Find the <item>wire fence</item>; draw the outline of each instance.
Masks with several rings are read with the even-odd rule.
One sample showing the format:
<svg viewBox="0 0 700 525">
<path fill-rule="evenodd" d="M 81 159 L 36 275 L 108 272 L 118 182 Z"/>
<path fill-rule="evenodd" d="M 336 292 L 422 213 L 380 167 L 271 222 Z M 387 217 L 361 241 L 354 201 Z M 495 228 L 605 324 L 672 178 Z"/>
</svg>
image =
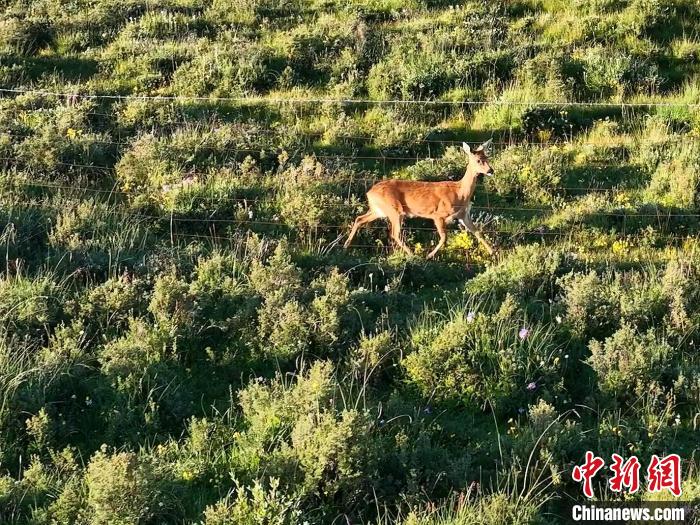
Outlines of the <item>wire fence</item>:
<svg viewBox="0 0 700 525">
<path fill-rule="evenodd" d="M 42 181 L 10 180 L 10 184 L 18 185 L 26 187 L 33 187 L 51 189 L 57 189 L 79 193 L 92 193 L 106 195 L 118 195 L 128 198 L 139 197 L 138 193 L 124 191 L 115 188 L 109 189 L 80 186 L 47 183 Z M 210 197 L 193 195 L 181 197 L 183 202 L 193 202 L 234 203 L 252 207 L 256 206 L 262 208 L 269 206 L 275 207 L 279 205 L 279 200 L 273 196 L 265 197 L 236 197 L 225 195 Z M 621 210 L 584 212 L 587 217 L 628 217 L 633 218 L 638 217 L 664 219 L 671 218 L 700 218 L 700 213 L 681 213 L 657 208 L 655 212 L 642 212 Z M 471 205 L 472 210 L 487 212 L 500 212 L 529 213 L 543 215 L 564 211 L 566 207 L 548 207 L 485 205 Z M 339 209 L 346 203 L 316 203 L 315 207 L 322 209 Z"/>
<path fill-rule="evenodd" d="M 230 97 L 208 96 L 160 95 L 131 94 L 66 92 L 24 88 L 0 88 L 0 92 L 18 95 L 30 94 L 66 98 L 72 100 L 87 99 L 161 101 L 204 102 L 212 103 L 221 102 L 231 102 L 245 104 L 329 104 L 352 105 L 430 105 L 463 106 L 482 106 L 491 105 L 537 107 L 617 107 L 624 108 L 677 107 L 696 108 L 700 107 L 700 103 L 665 101 L 521 101 L 496 99 L 492 100 L 450 100 L 428 99 L 419 100 L 405 99 L 383 99 L 309 97 L 305 98 L 285 97 L 260 97 L 242 96 Z"/>
<path fill-rule="evenodd" d="M 628 190 L 631 188 L 619 187 L 599 187 L 590 185 L 588 186 L 561 186 L 557 185 L 547 189 L 554 191 L 573 192 L 598 192 L 615 193 Z M 362 184 L 374 184 L 383 180 L 386 180 L 385 177 L 363 177 L 354 175 L 343 177 L 334 177 L 323 180 L 318 180 L 319 183 L 332 184 Z M 112 172 L 116 169 L 116 165 L 108 166 L 104 165 L 72 163 L 52 160 L 51 164 L 63 167 Z M 198 177 L 205 178 L 210 176 L 212 172 L 205 172 L 182 168 L 183 176 L 198 178 Z M 11 164 L 17 163 L 17 159 L 13 157 L 0 157 L 0 162 L 5 162 Z M 313 155 L 309 155 L 318 158 L 335 159 L 344 158 L 344 156 L 328 155 L 323 156 Z M 588 165 L 589 169 L 597 168 L 602 169 L 606 166 Z M 368 157 L 378 161 L 387 159 L 384 157 Z M 227 166 L 218 166 L 215 168 L 212 165 L 212 169 L 218 169 L 224 168 Z M 358 157 L 348 157 L 353 159 Z"/>
<path fill-rule="evenodd" d="M 682 136 L 671 136 L 653 140 L 644 140 L 637 138 L 623 138 L 606 142 L 602 140 L 594 141 L 568 140 L 564 139 L 556 140 L 544 140 L 536 141 L 514 138 L 510 140 L 492 140 L 490 145 L 503 148 L 514 147 L 536 147 L 569 146 L 584 147 L 588 146 L 607 147 L 624 147 L 632 145 L 646 145 L 685 141 L 692 142 L 700 141 L 700 136 L 686 135 Z M 459 147 L 465 142 L 474 145 L 479 141 L 460 139 L 443 140 L 407 137 L 398 139 L 396 143 L 375 145 L 366 149 L 379 150 L 404 150 L 412 146 L 424 144 L 434 144 Z M 336 134 L 332 131 L 314 132 L 299 131 L 299 135 L 305 138 L 331 139 L 336 142 L 349 141 L 373 142 L 383 140 L 375 136 L 363 136 Z M 138 135 L 128 135 L 129 140 L 111 140 L 87 137 L 84 143 L 91 144 L 104 144 L 112 146 L 127 147 L 133 146 L 136 141 L 143 138 L 144 134 Z M 220 151 L 245 151 L 245 148 L 238 148 L 202 145 L 197 145 L 197 149 Z M 27 139 L 36 137 L 36 134 L 11 132 L 3 132 L 13 139 Z M 258 148 L 248 148 L 248 151 L 259 152 L 266 149 L 284 150 L 286 146 L 277 146 L 270 148 L 262 145 Z M 323 144 L 316 146 L 320 148 L 333 146 L 331 141 L 327 146 Z M 166 135 L 156 135 L 157 138 L 170 138 Z M 383 155 L 376 158 L 391 158 L 391 155 Z M 183 126 L 194 122 L 181 122 Z M 175 144 L 169 144 L 176 148 Z"/>
<path fill-rule="evenodd" d="M 491 140 L 491 146 L 506 148 L 515 147 L 537 147 L 544 148 L 556 146 L 615 148 L 623 148 L 631 146 L 658 145 L 679 142 L 700 142 L 700 136 L 685 134 L 667 136 L 656 139 L 644 139 L 633 137 L 610 138 L 606 140 L 589 141 L 573 139 L 545 140 L 536 141 L 514 138 L 507 140 Z M 406 137 L 393 144 L 380 144 L 365 148 L 369 151 L 397 151 L 409 149 L 413 146 L 424 144 L 437 144 L 461 148 L 462 143 L 478 144 L 471 140 L 443 140 Z M 273 146 L 261 144 L 260 147 L 230 147 L 217 145 L 197 144 L 195 149 L 222 152 L 259 153 L 263 151 L 274 150 L 280 152 L 300 144 Z M 327 132 L 312 132 L 300 131 L 299 135 L 305 138 L 322 138 L 328 136 L 334 141 L 354 141 L 373 142 L 381 139 L 371 136 L 337 135 Z M 85 137 L 84 145 L 97 144 L 122 147 L 132 147 L 135 142 L 150 134 L 129 135 L 129 140 L 114 140 Z M 366 157 L 335 155 L 330 156 L 340 158 L 357 158 L 414 160 L 437 160 L 429 156 L 432 152 L 428 151 L 411 156 L 394 156 L 387 154 Z M 29 139 L 37 136 L 29 133 L 3 132 L 12 139 Z M 319 149 L 332 147 L 333 141 L 326 144 L 318 144 L 314 147 Z M 187 147 L 169 143 L 168 146 L 174 149 L 183 149 Z M 169 139 L 167 135 L 153 135 L 158 139 Z M 271 135 L 274 130 L 266 128 L 260 131 L 269 131 Z M 182 122 L 183 126 L 193 122 Z M 310 156 L 315 151 L 308 151 Z"/>
<path fill-rule="evenodd" d="M 33 94 L 39 96 L 63 98 L 70 104 L 80 99 L 101 99 L 123 101 L 133 100 L 171 102 L 189 102 L 257 104 L 294 104 L 387 105 L 441 105 L 474 106 L 499 105 L 529 107 L 606 107 L 633 108 L 677 107 L 694 108 L 700 107 L 697 103 L 640 101 L 619 102 L 597 101 L 567 102 L 483 100 L 462 101 L 444 100 L 397 100 L 306 98 L 241 97 L 187 97 L 183 96 L 64 92 L 34 89 L 12 88 L 0 88 L 0 92 L 9 95 Z M 412 156 L 385 154 L 378 155 L 356 154 L 345 155 L 311 151 L 293 153 L 294 157 L 311 155 L 319 159 L 380 162 L 409 161 L 437 161 L 433 157 L 423 158 L 418 154 Z M 287 226 L 277 221 L 241 221 L 237 219 L 203 218 L 149 215 L 129 215 L 136 220 L 162 221 L 167 220 L 172 223 L 195 223 L 282 227 Z M 699 218 L 699 213 L 681 213 L 659 210 L 655 213 L 614 210 L 607 211 L 583 212 L 589 217 L 635 217 L 654 218 L 660 221 L 675 218 Z M 130 198 L 136 194 L 116 189 L 105 189 L 45 183 L 38 181 L 16 182 L 28 186 L 58 189 L 69 191 L 118 195 Z M 473 206 L 474 210 L 487 213 L 518 212 L 544 216 L 556 212 L 557 208 L 489 206 Z M 269 198 L 217 197 L 191 196 L 192 201 L 217 202 L 221 200 L 239 203 L 246 207 L 276 205 L 275 201 Z M 578 146 L 605 146 L 601 142 L 569 141 L 542 141 L 514 140 L 495 140 L 494 145 L 507 147 L 515 145 L 544 146 L 555 144 L 574 144 Z M 549 189 L 553 192 L 601 192 L 612 193 L 624 191 L 630 188 L 556 186 Z M 557 236 L 569 235 L 573 232 L 537 230 L 514 232 L 510 230 L 491 229 L 484 232 L 494 234 Z M 55 161 L 54 165 L 74 169 L 113 172 L 114 166 Z M 250 153 L 260 153 L 262 148 L 238 148 L 211 146 L 200 144 L 194 149 L 241 154 Z M 327 183 L 376 183 L 383 178 L 349 177 L 328 179 Z M 89 139 L 92 143 L 123 147 L 132 145 L 134 141 L 117 139 Z M 449 145 L 460 144 L 460 140 L 439 140 L 424 137 L 410 141 L 414 143 Z M 369 136 L 337 134 L 333 139 L 344 140 L 377 141 L 376 137 Z M 319 229 L 347 229 L 349 225 L 318 224 Z M 662 143 L 668 139 L 644 141 L 629 139 L 630 144 Z M 208 174 L 188 169 L 186 175 L 194 178 Z M 326 132 L 307 132 L 306 136 L 324 138 Z M 669 137 L 668 140 L 696 140 L 700 137 Z M 1 157 L 0 161 L 12 163 L 17 162 L 17 158 Z M 94 116 L 114 117 L 107 113 L 92 112 Z M 177 121 L 175 125 L 198 123 L 194 121 Z M 407 230 L 433 230 L 429 228 L 411 227 Z M 12 134 L 13 137 L 30 137 L 30 134 Z M 386 145 L 386 150 L 397 149 Z M 368 229 L 386 229 L 372 226 Z M 322 209 L 330 205 L 319 205 Z M 601 162 L 601 168 L 608 165 Z M 595 167 L 592 162 L 588 167 Z"/>
<path fill-rule="evenodd" d="M 175 224 L 193 224 L 204 225 L 208 227 L 227 226 L 237 230 L 246 231 L 262 226 L 266 228 L 283 229 L 289 231 L 303 231 L 304 235 L 313 235 L 329 230 L 334 230 L 342 233 L 350 228 L 351 222 L 345 224 L 309 223 L 288 223 L 282 220 L 226 218 L 210 217 L 188 217 L 175 215 L 174 213 L 158 215 L 149 214 L 122 209 L 103 209 L 98 212 L 100 216 L 109 216 L 127 220 L 166 224 L 172 234 Z M 508 229 L 488 227 L 479 230 L 483 233 L 498 236 L 509 236 L 513 238 L 528 236 L 555 237 L 568 237 L 585 236 L 585 232 L 570 229 L 564 230 L 552 230 L 544 226 L 535 229 L 514 227 Z M 37 209 L 50 209 L 54 211 L 70 210 L 69 203 L 63 202 L 60 207 L 44 203 L 32 203 L 28 205 Z M 435 232 L 435 228 L 405 225 L 404 232 Z M 649 239 L 649 234 L 644 232 L 629 234 L 623 231 L 616 234 L 627 239 L 642 238 Z M 685 239 L 699 235 L 688 233 L 684 234 L 664 233 L 663 238 L 667 240 L 674 239 Z M 364 225 L 364 229 L 372 231 L 388 231 L 386 226 Z M 642 216 L 662 219 L 665 217 L 647 214 Z"/>
</svg>

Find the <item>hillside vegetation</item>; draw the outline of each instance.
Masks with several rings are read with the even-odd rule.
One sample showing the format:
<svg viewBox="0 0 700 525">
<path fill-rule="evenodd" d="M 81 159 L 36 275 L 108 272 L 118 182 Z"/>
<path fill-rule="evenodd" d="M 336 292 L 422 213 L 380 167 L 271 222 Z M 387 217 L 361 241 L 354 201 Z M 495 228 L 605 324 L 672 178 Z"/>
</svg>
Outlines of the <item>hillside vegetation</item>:
<svg viewBox="0 0 700 525">
<path fill-rule="evenodd" d="M 683 457 L 683 499 L 700 498 L 696 458 L 700 389 L 700 5 L 694 0 L 546 0 L 454 3 L 435 0 L 149 0 L 5 0 L 0 18 L 0 352 L 0 524 L 153 524 L 260 525 L 359 523 L 422 525 L 563 523 L 569 501 L 583 496 L 570 474 L 588 449 L 609 461 L 612 453 L 639 457 L 644 470 L 652 454 Z M 491 258 L 472 237 L 452 227 L 447 245 L 432 262 L 424 259 L 438 239 L 430 221 L 407 220 L 405 235 L 416 256 L 394 251 L 381 221 L 363 230 L 347 252 L 341 246 L 355 216 L 365 210 L 364 192 L 378 179 L 455 180 L 467 166 L 460 142 L 477 145 L 491 137 L 494 176 L 479 182 L 472 217 L 499 252 Z M 597 476 L 594 491 L 602 499 L 620 498 L 607 489 L 608 472 Z M 672 497 L 642 491 L 628 498 Z"/>
</svg>

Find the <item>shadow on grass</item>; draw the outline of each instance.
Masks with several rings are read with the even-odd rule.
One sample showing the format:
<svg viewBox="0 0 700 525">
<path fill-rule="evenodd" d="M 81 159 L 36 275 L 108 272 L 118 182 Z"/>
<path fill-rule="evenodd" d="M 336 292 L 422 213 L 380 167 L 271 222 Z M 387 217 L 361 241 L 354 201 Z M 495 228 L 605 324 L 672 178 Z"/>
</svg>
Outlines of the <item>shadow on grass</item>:
<svg viewBox="0 0 700 525">
<path fill-rule="evenodd" d="M 25 57 L 14 55 L 0 57 L 0 66 L 5 66 L 19 69 L 24 79 L 32 81 L 37 80 L 46 75 L 57 74 L 67 81 L 84 81 L 89 79 L 97 73 L 99 68 L 99 64 L 97 60 L 74 57 L 59 57 L 53 56 L 31 57 Z"/>
<path fill-rule="evenodd" d="M 591 227 L 616 232 L 623 235 L 638 234 L 646 230 L 653 229 L 654 232 L 680 236 L 696 234 L 700 231 L 700 216 L 695 209 L 655 205 L 643 205 L 634 210 L 622 209 L 601 213 L 592 212 L 583 214 L 576 219 L 577 226 Z"/>
</svg>

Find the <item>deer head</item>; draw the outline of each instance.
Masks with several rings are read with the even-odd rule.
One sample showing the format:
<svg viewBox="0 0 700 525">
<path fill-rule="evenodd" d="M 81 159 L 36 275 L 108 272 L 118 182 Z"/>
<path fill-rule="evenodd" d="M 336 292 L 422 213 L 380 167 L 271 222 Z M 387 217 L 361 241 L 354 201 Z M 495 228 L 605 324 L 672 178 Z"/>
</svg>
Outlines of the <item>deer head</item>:
<svg viewBox="0 0 700 525">
<path fill-rule="evenodd" d="M 489 139 L 475 149 L 473 151 L 468 144 L 463 142 L 462 146 L 469 159 L 468 170 L 470 170 L 477 175 L 484 175 L 491 176 L 495 173 L 488 162 L 487 153 L 492 143 L 492 139 Z"/>
</svg>

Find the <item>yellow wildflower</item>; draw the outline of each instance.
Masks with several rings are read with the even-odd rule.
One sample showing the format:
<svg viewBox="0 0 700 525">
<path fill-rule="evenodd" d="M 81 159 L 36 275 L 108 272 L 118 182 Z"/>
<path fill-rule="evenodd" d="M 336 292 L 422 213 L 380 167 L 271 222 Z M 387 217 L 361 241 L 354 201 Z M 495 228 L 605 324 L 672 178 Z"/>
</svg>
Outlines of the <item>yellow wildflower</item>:
<svg viewBox="0 0 700 525">
<path fill-rule="evenodd" d="M 187 481 L 191 481 L 194 477 L 194 473 L 191 471 L 187 469 L 186 469 L 182 471 L 181 476 L 183 480 Z"/>
</svg>

